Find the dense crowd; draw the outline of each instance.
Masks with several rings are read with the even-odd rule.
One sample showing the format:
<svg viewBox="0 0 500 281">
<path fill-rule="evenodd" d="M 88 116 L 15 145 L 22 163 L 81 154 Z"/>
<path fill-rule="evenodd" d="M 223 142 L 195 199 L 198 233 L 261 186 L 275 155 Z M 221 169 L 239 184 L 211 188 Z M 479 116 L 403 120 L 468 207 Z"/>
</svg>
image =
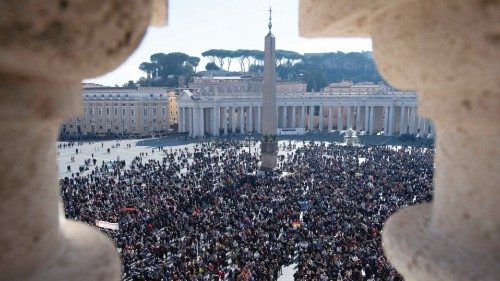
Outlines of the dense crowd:
<svg viewBox="0 0 500 281">
<path fill-rule="evenodd" d="M 197 143 L 193 149 L 162 149 L 163 160 L 147 160 L 137 156 L 128 166 L 123 160 L 92 167 L 89 172 L 76 174 L 61 180 L 61 191 L 67 217 L 95 225 L 95 219 L 119 224 L 119 230 L 105 230 L 114 240 L 121 254 L 125 280 L 277 280 L 283 266 L 297 263 L 295 280 L 402 280 L 382 254 L 380 230 L 386 218 L 405 206 L 431 200 L 433 175 L 433 149 L 420 147 L 403 147 L 399 149 L 382 146 L 351 147 L 309 142 L 293 142 L 282 144 L 279 149 L 285 153 L 280 157 L 278 171 L 266 176 L 256 175 L 259 160 L 256 146 L 249 148 L 246 142 L 231 140 Z"/>
</svg>

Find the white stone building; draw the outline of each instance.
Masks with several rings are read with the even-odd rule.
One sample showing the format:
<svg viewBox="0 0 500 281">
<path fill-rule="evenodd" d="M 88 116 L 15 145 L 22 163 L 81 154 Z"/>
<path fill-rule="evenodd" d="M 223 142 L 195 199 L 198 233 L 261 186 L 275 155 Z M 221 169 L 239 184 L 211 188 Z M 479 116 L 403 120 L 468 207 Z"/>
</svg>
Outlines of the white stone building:
<svg viewBox="0 0 500 281">
<path fill-rule="evenodd" d="M 406 133 L 434 136 L 434 125 L 427 119 L 417 115 L 417 94 L 413 92 L 397 91 L 385 85 L 341 83 L 329 85 L 323 92 L 306 92 L 306 84 L 301 82 L 277 81 L 277 100 L 278 114 L 277 119 L 279 128 L 304 128 L 308 131 L 322 132 L 342 131 L 353 127 L 358 133 L 396 135 Z M 262 78 L 241 77 L 206 77 L 197 79 L 189 88 L 180 93 L 178 99 L 179 121 L 179 131 L 188 133 L 193 137 L 238 133 L 261 132 L 262 119 L 261 115 L 262 101 Z"/>
<path fill-rule="evenodd" d="M 84 104 L 83 115 L 65 120 L 61 127 L 61 135 L 100 135 L 111 134 L 146 135 L 171 131 L 177 123 L 177 113 L 176 96 L 174 92 L 167 88 L 156 87 L 121 88 L 117 87 L 83 87 L 83 98 Z"/>
</svg>

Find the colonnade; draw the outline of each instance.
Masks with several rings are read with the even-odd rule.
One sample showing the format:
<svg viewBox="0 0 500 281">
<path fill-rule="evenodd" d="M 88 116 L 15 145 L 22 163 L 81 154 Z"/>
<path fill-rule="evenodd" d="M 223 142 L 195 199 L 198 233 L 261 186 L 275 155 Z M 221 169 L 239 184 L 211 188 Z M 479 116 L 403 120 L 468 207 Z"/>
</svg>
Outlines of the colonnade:
<svg viewBox="0 0 500 281">
<path fill-rule="evenodd" d="M 344 105 L 278 105 L 277 116 L 278 128 L 303 128 L 311 132 L 325 132 L 340 131 L 352 128 L 359 132 L 370 134 L 398 135 L 403 134 L 422 134 L 434 136 L 434 126 L 430 120 L 417 114 L 417 106 L 395 105 Z M 230 106 L 211 106 L 196 105 L 192 106 L 179 106 L 179 132 L 189 133 L 190 136 L 195 137 L 210 135 L 214 136 L 221 135 L 245 133 L 261 133 L 262 123 L 261 106 L 252 105 Z"/>
</svg>

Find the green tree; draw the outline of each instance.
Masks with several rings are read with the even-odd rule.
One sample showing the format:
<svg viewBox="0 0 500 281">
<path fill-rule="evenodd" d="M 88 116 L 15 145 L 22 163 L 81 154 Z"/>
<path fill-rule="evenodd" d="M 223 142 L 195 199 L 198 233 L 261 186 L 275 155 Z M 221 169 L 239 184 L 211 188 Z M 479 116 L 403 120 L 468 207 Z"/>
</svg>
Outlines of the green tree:
<svg viewBox="0 0 500 281">
<path fill-rule="evenodd" d="M 214 62 L 210 62 L 206 64 L 205 68 L 207 71 L 216 70 L 220 70 L 220 69 Z"/>
<path fill-rule="evenodd" d="M 152 74 L 156 69 L 156 65 L 153 63 L 148 62 L 144 62 L 140 64 L 139 69 L 142 71 L 146 72 L 147 78 L 147 82 L 149 86 L 150 83 Z"/>
<path fill-rule="evenodd" d="M 241 49 L 237 49 L 239 50 L 234 51 L 233 56 L 238 60 L 240 67 L 241 72 L 246 72 L 245 61 L 249 56 L 249 50 Z"/>
<path fill-rule="evenodd" d="M 143 71 L 150 74 L 148 77 L 148 85 L 157 86 L 178 86 L 179 76 L 183 76 L 189 79 L 194 74 L 195 70 L 201 60 L 197 57 L 190 56 L 184 53 L 179 52 L 167 53 L 169 54 L 161 53 L 157 53 L 150 56 L 150 62 L 144 62 L 138 67 Z M 149 81 L 153 78 L 153 81 Z"/>
</svg>

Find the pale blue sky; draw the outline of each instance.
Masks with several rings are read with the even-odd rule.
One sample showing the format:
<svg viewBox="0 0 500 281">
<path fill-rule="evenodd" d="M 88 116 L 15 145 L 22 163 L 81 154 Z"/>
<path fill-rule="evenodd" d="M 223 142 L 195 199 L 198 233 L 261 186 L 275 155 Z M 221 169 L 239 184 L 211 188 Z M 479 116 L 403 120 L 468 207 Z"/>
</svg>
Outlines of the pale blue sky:
<svg viewBox="0 0 500 281">
<path fill-rule="evenodd" d="M 155 53 L 183 52 L 193 56 L 199 56 L 202 60 L 198 68 L 202 70 L 207 62 L 200 54 L 204 51 L 210 49 L 263 49 L 264 37 L 267 33 L 268 15 L 269 5 L 273 10 L 273 33 L 276 37 L 276 48 L 296 51 L 300 53 L 309 52 L 332 52 L 341 51 L 345 52 L 372 51 L 372 43 L 370 39 L 362 38 L 308 39 L 299 37 L 298 28 L 298 0 L 169 0 L 169 15 L 168 26 L 159 28 L 150 27 L 139 48 L 119 67 L 113 71 L 103 76 L 86 80 L 87 81 L 112 86 L 116 84 L 122 85 L 129 80 L 136 80 L 143 74 L 138 69 L 139 64 L 144 61 L 149 61 L 149 56 Z M 238 64 L 233 62 L 232 67 L 236 70 Z"/>
</svg>

